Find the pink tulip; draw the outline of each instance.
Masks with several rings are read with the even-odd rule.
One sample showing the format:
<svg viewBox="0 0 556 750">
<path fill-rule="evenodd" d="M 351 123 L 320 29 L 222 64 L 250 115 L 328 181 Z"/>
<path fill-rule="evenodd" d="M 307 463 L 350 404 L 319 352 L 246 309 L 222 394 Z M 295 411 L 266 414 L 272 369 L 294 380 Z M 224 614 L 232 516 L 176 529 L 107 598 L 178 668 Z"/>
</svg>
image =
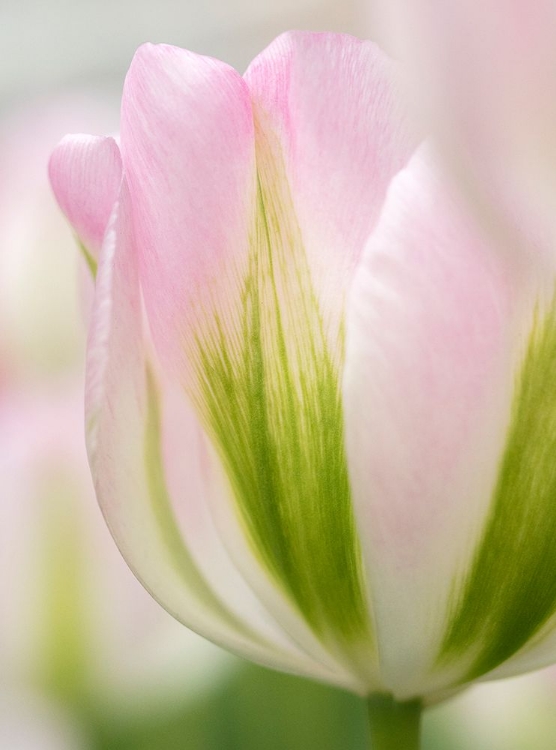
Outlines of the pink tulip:
<svg viewBox="0 0 556 750">
<path fill-rule="evenodd" d="M 243 77 L 223 63 L 168 46 L 143 46 L 136 54 L 123 89 L 121 141 L 87 136 L 66 137 L 51 157 L 50 176 L 59 204 L 98 265 L 95 304 L 88 345 L 87 429 L 89 453 L 97 496 L 124 557 L 159 602 L 184 624 L 237 653 L 264 664 L 323 680 L 371 697 L 374 728 L 381 737 L 383 715 L 396 710 L 406 748 L 413 748 L 418 703 L 434 701 L 474 680 L 525 671 L 556 659 L 556 554 L 553 503 L 556 406 L 550 387 L 556 372 L 554 302 L 535 269 L 519 265 L 518 257 L 498 253 L 449 188 L 428 146 L 416 146 L 397 97 L 396 70 L 374 45 L 343 36 L 293 33 L 280 37 L 253 62 Z"/>
</svg>

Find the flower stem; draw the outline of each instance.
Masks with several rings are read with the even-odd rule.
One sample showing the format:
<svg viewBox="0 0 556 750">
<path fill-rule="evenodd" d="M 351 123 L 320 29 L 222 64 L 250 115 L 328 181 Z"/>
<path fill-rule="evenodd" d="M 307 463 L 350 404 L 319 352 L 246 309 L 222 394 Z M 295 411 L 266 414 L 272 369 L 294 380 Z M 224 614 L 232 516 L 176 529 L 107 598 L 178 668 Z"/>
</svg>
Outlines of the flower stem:
<svg viewBox="0 0 556 750">
<path fill-rule="evenodd" d="M 420 701 L 397 702 L 389 695 L 373 695 L 368 698 L 368 711 L 372 750 L 419 750 L 420 744 L 420 723 L 422 706 Z"/>
</svg>

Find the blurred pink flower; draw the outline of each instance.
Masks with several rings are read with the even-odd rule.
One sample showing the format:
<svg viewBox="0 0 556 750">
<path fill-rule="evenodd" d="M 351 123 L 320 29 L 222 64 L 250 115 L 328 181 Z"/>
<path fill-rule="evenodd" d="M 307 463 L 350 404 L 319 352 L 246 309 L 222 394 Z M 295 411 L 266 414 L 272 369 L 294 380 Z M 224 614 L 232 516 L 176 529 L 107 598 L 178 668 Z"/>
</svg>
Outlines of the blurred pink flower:
<svg viewBox="0 0 556 750">
<path fill-rule="evenodd" d="M 379 0 L 372 4 L 371 36 L 380 38 L 403 62 L 408 73 L 408 90 L 427 127 L 435 134 L 447 161 L 484 224 L 495 232 L 502 248 L 553 256 L 556 237 L 554 206 L 556 198 L 556 46 L 553 41 L 556 30 L 556 3 L 552 0 L 483 0 L 479 2 L 446 2 L 442 0 Z"/>
</svg>

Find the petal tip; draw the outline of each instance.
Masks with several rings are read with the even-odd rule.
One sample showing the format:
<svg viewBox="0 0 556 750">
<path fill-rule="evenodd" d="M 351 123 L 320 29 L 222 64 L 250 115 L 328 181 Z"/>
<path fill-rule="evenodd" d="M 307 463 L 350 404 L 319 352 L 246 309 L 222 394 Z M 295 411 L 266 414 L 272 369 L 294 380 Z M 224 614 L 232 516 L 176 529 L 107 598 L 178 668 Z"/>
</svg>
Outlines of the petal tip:
<svg viewBox="0 0 556 750">
<path fill-rule="evenodd" d="M 122 163 L 118 143 L 113 136 L 94 136 L 82 134 L 71 134 L 64 137 L 54 149 L 48 162 L 48 174 L 52 190 L 60 208 L 90 252 L 94 254 L 98 251 L 109 215 L 118 192 L 122 173 Z"/>
</svg>

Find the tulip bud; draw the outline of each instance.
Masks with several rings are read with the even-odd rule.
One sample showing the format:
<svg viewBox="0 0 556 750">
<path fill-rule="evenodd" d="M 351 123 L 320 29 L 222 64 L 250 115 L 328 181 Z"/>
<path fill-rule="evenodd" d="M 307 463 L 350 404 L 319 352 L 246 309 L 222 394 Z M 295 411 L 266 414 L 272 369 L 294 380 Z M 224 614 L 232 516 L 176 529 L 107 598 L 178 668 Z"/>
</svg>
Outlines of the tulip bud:
<svg viewBox="0 0 556 750">
<path fill-rule="evenodd" d="M 421 702 L 434 702 L 476 679 L 525 671 L 555 660 L 556 567 L 553 448 L 556 444 L 556 401 L 550 395 L 556 369 L 553 289 L 537 268 L 514 254 L 500 254 L 463 206 L 427 145 L 419 145 L 398 98 L 397 70 L 374 45 L 338 35 L 291 33 L 279 38 L 253 62 L 243 77 L 224 64 L 173 47 L 145 45 L 137 52 L 124 85 L 120 142 L 84 136 L 66 138 L 52 156 L 49 175 L 59 203 L 99 267 L 88 348 L 87 426 L 89 455 L 97 496 L 124 556 L 155 597 L 182 622 L 237 653 L 273 667 L 311 676 L 369 696 L 376 736 L 397 716 L 400 740 L 416 734 Z M 108 212 L 106 195 L 117 195 Z"/>
</svg>

